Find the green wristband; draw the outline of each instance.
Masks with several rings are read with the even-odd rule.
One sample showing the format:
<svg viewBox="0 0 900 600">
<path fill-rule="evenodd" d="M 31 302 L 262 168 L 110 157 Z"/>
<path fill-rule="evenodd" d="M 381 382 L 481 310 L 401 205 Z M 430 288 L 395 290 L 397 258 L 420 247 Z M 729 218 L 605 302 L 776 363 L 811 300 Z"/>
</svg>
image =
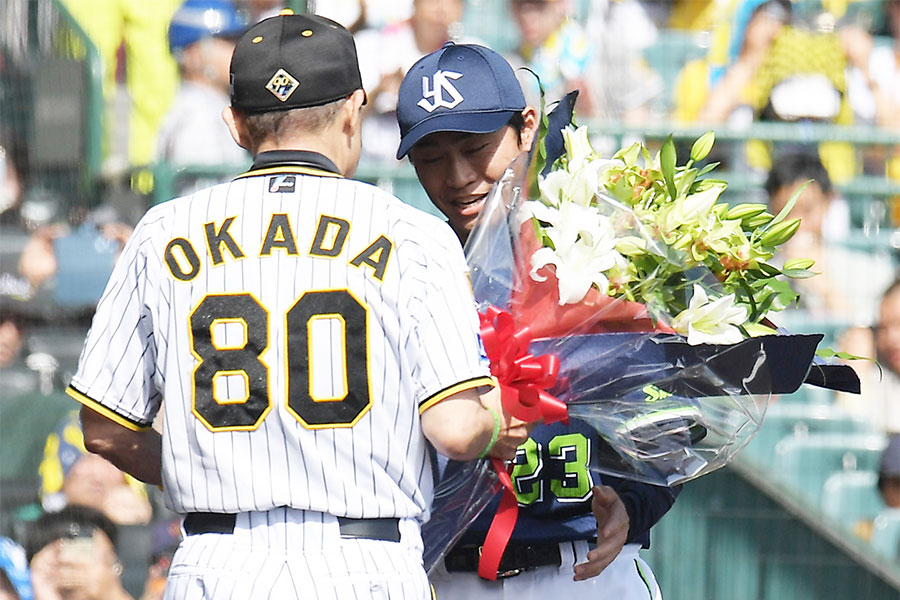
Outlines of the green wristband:
<svg viewBox="0 0 900 600">
<path fill-rule="evenodd" d="M 496 443 L 498 441 L 501 427 L 501 420 L 499 415 L 492 407 L 485 407 L 491 412 L 494 421 L 492 435 L 487 445 L 477 457 L 479 459 L 484 458 L 491 450 Z"/>
</svg>

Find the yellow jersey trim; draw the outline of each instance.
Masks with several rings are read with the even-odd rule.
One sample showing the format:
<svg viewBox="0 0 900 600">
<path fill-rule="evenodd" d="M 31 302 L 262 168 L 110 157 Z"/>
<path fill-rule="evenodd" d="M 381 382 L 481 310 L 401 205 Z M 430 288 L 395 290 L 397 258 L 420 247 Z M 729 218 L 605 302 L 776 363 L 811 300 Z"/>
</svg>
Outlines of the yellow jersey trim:
<svg viewBox="0 0 900 600">
<path fill-rule="evenodd" d="M 66 389 L 66 393 L 75 400 L 107 418 L 128 429 L 134 431 L 148 431 L 152 426 L 141 426 L 121 416 L 82 393 L 70 386 Z"/>
<path fill-rule="evenodd" d="M 435 394 L 434 394 L 419 404 L 419 414 L 425 413 L 425 411 L 441 401 L 459 392 L 469 389 L 486 386 L 495 387 L 495 380 L 491 377 L 479 377 L 458 383 Z"/>
<path fill-rule="evenodd" d="M 249 177 L 285 173 L 319 176 L 338 178 L 343 178 L 343 176 L 324 169 L 310 167 L 286 165 L 288 166 L 283 166 L 264 168 L 248 171 L 239 175 L 234 178 L 235 180 Z"/>
</svg>

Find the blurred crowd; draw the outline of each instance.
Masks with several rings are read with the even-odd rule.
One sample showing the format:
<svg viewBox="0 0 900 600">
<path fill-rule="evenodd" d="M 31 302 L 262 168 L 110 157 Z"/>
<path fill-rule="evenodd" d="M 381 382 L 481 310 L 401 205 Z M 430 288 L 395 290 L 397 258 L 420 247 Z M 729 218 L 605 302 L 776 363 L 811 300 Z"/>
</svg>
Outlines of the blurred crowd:
<svg viewBox="0 0 900 600">
<path fill-rule="evenodd" d="M 802 302 L 784 313 L 786 327 L 826 327 L 833 347 L 870 360 L 852 361 L 863 382 L 862 395 L 836 395 L 829 401 L 894 440 L 885 450 L 878 485 L 887 508 L 900 509 L 900 300 L 896 249 L 876 236 L 859 245 L 857 234 L 889 232 L 900 225 L 900 197 L 840 192 L 865 176 L 900 183 L 900 146 L 806 140 L 804 127 L 816 124 L 876 126 L 885 131 L 900 131 L 900 0 L 375 0 L 307 1 L 306 8 L 338 21 L 355 33 L 366 96 L 362 161 L 390 173 L 408 166 L 395 158 L 399 137 L 395 116 L 398 87 L 405 71 L 421 56 L 452 40 L 492 45 L 512 62 L 534 103 L 550 104 L 576 88 L 578 121 L 596 125 L 595 146 L 612 151 L 621 140 L 603 127 L 631 128 L 638 137 L 643 126 L 743 128 L 762 122 L 793 124 L 796 140 L 747 140 L 721 145 L 715 156 L 725 172 L 756 176 L 758 190 L 774 215 L 801 189 L 793 214 L 804 220 L 779 261 L 797 257 L 814 258 L 819 276 L 796 283 Z M 73 370 L 92 311 L 118 255 L 147 204 L 147 182 L 131 177 L 123 190 L 114 176 L 90 198 L 72 203 L 45 184 L 45 167 L 37 168 L 25 125 L 0 115 L 0 428 L 6 455 L 15 439 L 18 453 L 1 470 L 0 597 L 159 598 L 167 561 L 178 540 L 178 524 L 154 492 L 84 450 L 74 405 L 60 394 Z M 160 163 L 188 171 L 172 188 L 178 195 L 238 173 L 249 164 L 249 156 L 233 142 L 220 114 L 229 101 L 229 61 L 236 39 L 252 24 L 296 3 L 273 0 L 60 0 L 97 48 L 103 69 L 103 172 L 134 174 Z M 14 48 L 3 46 L 0 76 L 6 82 L 17 67 Z"/>
</svg>

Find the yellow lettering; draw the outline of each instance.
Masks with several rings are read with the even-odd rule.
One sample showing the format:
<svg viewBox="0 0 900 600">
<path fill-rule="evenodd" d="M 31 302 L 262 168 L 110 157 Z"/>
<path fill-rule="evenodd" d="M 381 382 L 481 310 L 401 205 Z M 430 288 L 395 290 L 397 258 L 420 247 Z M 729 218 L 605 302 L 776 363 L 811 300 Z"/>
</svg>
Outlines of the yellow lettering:
<svg viewBox="0 0 900 600">
<path fill-rule="evenodd" d="M 351 260 L 350 264 L 359 267 L 364 264 L 370 267 L 374 270 L 374 277 L 380 281 L 383 280 L 384 273 L 393 247 L 392 243 L 383 235 L 381 235 L 356 257 Z"/>
<path fill-rule="evenodd" d="M 292 255 L 298 254 L 294 237 L 287 214 L 281 213 L 273 214 L 261 249 L 260 256 L 267 256 L 271 254 L 273 248 L 280 248 L 286 250 L 287 254 Z"/>
<path fill-rule="evenodd" d="M 221 250 L 222 243 L 234 259 L 244 258 L 244 254 L 228 231 L 236 217 L 229 217 L 223 223 L 220 229 L 216 231 L 214 223 L 207 223 L 204 225 L 207 238 L 207 242 L 211 258 L 214 265 L 220 265 L 224 260 Z"/>
<path fill-rule="evenodd" d="M 165 261 L 173 277 L 183 281 L 189 281 L 196 277 L 200 269 L 200 261 L 196 252 L 188 240 L 183 238 L 175 238 L 168 243 L 164 253 Z"/>
<path fill-rule="evenodd" d="M 349 231 L 350 227 L 350 223 L 346 220 L 321 214 L 314 240 L 310 249 L 309 254 L 315 256 L 334 257 L 340 254 Z M 326 239 L 330 245 L 326 247 Z"/>
</svg>

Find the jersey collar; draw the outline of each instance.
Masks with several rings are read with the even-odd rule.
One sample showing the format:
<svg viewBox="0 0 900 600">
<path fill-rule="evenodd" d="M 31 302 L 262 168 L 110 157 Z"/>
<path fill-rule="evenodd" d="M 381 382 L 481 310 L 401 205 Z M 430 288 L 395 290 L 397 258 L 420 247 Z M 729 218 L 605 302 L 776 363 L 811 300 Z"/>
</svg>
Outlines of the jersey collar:
<svg viewBox="0 0 900 600">
<path fill-rule="evenodd" d="M 261 175 L 267 175 L 277 173 L 292 173 L 328 177 L 342 177 L 339 170 L 333 162 L 325 156 L 316 152 L 296 150 L 275 150 L 258 153 L 249 171 L 239 175 L 236 179 Z"/>
</svg>

